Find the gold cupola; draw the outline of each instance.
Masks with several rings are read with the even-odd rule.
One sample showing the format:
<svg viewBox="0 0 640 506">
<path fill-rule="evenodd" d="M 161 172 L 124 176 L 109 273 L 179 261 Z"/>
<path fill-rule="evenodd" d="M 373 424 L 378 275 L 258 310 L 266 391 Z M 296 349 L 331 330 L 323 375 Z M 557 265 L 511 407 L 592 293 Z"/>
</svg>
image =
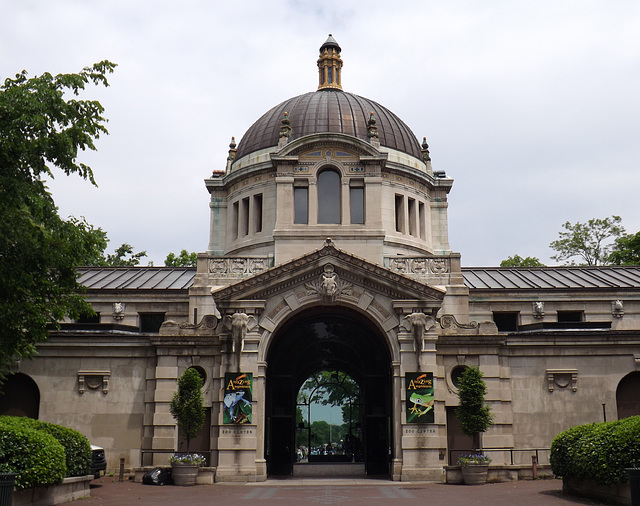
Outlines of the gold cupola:
<svg viewBox="0 0 640 506">
<path fill-rule="evenodd" d="M 319 79 L 319 83 L 318 90 L 327 89 L 335 89 L 342 90 L 341 81 L 341 70 L 343 62 L 340 56 L 341 48 L 330 33 L 328 38 L 320 48 L 320 53 L 318 61 Z"/>
</svg>

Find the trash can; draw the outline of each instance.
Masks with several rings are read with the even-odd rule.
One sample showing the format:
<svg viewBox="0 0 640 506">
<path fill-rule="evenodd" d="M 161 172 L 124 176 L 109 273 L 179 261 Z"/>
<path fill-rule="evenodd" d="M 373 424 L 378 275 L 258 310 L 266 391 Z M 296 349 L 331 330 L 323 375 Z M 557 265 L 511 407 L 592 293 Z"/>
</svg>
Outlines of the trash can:
<svg viewBox="0 0 640 506">
<path fill-rule="evenodd" d="M 0 506 L 12 506 L 13 502 L 13 495 L 15 480 L 16 473 L 1 472 L 0 475 Z"/>
<path fill-rule="evenodd" d="M 625 471 L 629 474 L 630 480 L 630 488 L 631 502 L 632 506 L 640 506 L 640 468 L 626 468 Z"/>
</svg>

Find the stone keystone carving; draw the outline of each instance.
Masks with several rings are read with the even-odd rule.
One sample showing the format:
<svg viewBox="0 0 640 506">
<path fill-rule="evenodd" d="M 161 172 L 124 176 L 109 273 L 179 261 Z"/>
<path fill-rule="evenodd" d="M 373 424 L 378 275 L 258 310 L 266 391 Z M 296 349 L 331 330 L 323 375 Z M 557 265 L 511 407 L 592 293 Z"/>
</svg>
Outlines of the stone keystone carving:
<svg viewBox="0 0 640 506">
<path fill-rule="evenodd" d="M 424 333 L 435 327 L 435 321 L 432 317 L 420 312 L 415 312 L 406 316 L 401 320 L 400 325 L 407 330 L 411 332 L 415 343 L 415 352 L 419 355 L 422 350 Z"/>
<path fill-rule="evenodd" d="M 232 315 L 225 315 L 223 322 L 223 326 L 230 331 L 232 339 L 232 351 L 238 353 L 238 355 L 244 350 L 244 341 L 247 330 L 253 330 L 257 325 L 257 321 L 254 316 L 250 316 L 245 313 L 235 313 Z"/>
<path fill-rule="evenodd" d="M 317 281 L 314 282 L 304 283 L 309 293 L 316 293 L 320 295 L 325 303 L 334 303 L 340 294 L 351 294 L 352 284 L 344 282 L 340 279 L 332 264 L 325 265 L 322 273 Z"/>
</svg>

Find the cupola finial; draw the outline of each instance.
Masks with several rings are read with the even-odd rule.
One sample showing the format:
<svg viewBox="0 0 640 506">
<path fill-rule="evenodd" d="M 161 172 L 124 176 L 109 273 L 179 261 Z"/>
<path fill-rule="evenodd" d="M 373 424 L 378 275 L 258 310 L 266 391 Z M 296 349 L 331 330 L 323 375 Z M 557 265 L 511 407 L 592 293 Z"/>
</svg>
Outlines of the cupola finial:
<svg viewBox="0 0 640 506">
<path fill-rule="evenodd" d="M 318 90 L 325 89 L 335 89 L 342 90 L 341 81 L 341 70 L 343 62 L 340 56 L 341 48 L 330 33 L 327 39 L 320 48 L 320 55 L 317 63 L 319 72 L 319 83 Z"/>
</svg>

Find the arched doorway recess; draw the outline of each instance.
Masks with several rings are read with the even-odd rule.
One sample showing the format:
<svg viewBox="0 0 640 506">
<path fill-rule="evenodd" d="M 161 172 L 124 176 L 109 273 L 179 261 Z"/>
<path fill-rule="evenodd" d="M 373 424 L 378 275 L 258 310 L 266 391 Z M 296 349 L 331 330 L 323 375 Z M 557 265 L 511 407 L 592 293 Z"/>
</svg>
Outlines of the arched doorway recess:
<svg viewBox="0 0 640 506">
<path fill-rule="evenodd" d="M 640 415 L 640 372 L 636 371 L 625 376 L 618 385 L 616 392 L 616 398 L 618 419 L 625 418 L 631 416 Z"/>
<path fill-rule="evenodd" d="M 312 310 L 299 314 L 277 332 L 267 354 L 266 400 L 266 427 L 265 450 L 269 475 L 291 475 L 296 458 L 295 431 L 297 395 L 304 382 L 314 373 L 329 370 L 343 371 L 355 380 L 361 388 L 362 410 L 362 444 L 366 475 L 389 475 L 392 451 L 391 422 L 392 413 L 391 370 L 390 352 L 383 336 L 367 319 L 356 313 L 337 307 L 321 312 Z"/>
<path fill-rule="evenodd" d="M 22 373 L 16 373 L 8 376 L 6 381 L 3 386 L 0 396 L 0 415 L 17 416 L 23 416 L 38 419 L 39 415 L 40 393 L 38 386 L 30 376 Z"/>
</svg>

